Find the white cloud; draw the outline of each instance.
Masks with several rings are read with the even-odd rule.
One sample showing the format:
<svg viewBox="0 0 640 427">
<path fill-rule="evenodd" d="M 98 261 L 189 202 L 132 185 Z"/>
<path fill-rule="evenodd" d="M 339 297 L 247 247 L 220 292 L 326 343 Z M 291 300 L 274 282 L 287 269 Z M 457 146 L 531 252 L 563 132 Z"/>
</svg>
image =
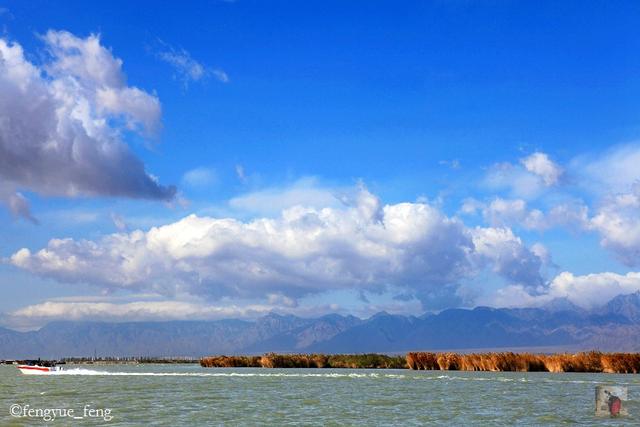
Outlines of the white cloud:
<svg viewBox="0 0 640 427">
<path fill-rule="evenodd" d="M 640 184 L 635 185 L 633 192 L 620 194 L 606 198 L 598 208 L 596 214 L 591 220 L 591 227 L 601 235 L 601 245 L 606 248 L 612 250 L 623 263 L 628 266 L 640 266 Z"/>
<path fill-rule="evenodd" d="M 553 227 L 562 227 L 578 231 L 594 231 L 599 234 L 601 246 L 613 252 L 624 265 L 634 267 L 640 265 L 640 170 L 637 166 L 640 162 L 640 146 L 623 144 L 597 156 L 583 156 L 572 160 L 569 171 L 573 177 L 579 177 L 578 183 L 599 199 L 591 210 L 583 200 L 563 194 L 561 201 L 545 212 L 538 209 L 529 208 L 526 200 L 520 198 L 508 199 L 497 197 L 487 204 L 469 198 L 463 202 L 461 213 L 474 214 L 481 211 L 486 222 L 493 226 L 520 226 L 524 228 L 543 231 Z M 563 173 L 562 169 L 554 163 L 543 153 L 535 153 L 521 160 L 525 170 L 509 163 L 494 165 L 487 177 L 487 181 L 494 189 L 509 188 L 515 193 L 531 198 L 537 197 L 543 190 L 542 183 L 546 186 L 557 185 Z M 535 176 L 538 182 L 530 181 Z"/>
<path fill-rule="evenodd" d="M 580 200 L 569 200 L 558 204 L 545 212 L 536 208 L 530 208 L 528 202 L 522 199 L 505 199 L 498 196 L 488 202 L 482 202 L 476 199 L 470 198 L 464 199 L 459 213 L 466 215 L 474 215 L 481 211 L 485 223 L 495 227 L 510 227 L 517 226 L 529 230 L 544 231 L 554 227 L 564 227 L 578 231 L 583 231 L 591 229 L 588 207 Z"/>
<path fill-rule="evenodd" d="M 557 164 L 552 161 L 547 154 L 541 152 L 537 152 L 521 159 L 518 164 L 514 164 L 507 162 L 494 164 L 489 170 L 484 180 L 485 185 L 490 189 L 495 190 L 509 190 L 513 197 L 530 200 L 538 197 L 551 187 L 557 186 L 563 174 L 563 169 Z"/>
<path fill-rule="evenodd" d="M 474 198 L 465 198 L 462 202 L 459 214 L 460 213 L 466 215 L 475 215 L 485 207 L 485 204 L 478 200 Z"/>
<path fill-rule="evenodd" d="M 471 231 L 476 256 L 488 261 L 496 273 L 508 280 L 509 283 L 516 283 L 528 287 L 540 286 L 543 282 L 540 272 L 542 261 L 537 255 L 525 246 L 519 237 L 515 236 L 510 228 L 484 228 L 478 227 Z"/>
<path fill-rule="evenodd" d="M 109 50 L 101 45 L 99 36 L 93 35 L 83 39 L 64 31 L 48 31 L 43 38 L 53 58 L 44 68 L 53 79 L 50 83 L 54 90 L 53 96 L 69 104 L 70 113 L 86 125 L 88 121 L 92 129 L 87 130 L 101 133 L 110 130 L 102 128 L 106 125 L 102 122 L 110 115 L 122 116 L 130 128 L 134 129 L 138 127 L 149 133 L 156 133 L 160 126 L 161 107 L 158 98 L 135 87 L 126 86 L 126 78 L 122 71 L 122 60 L 113 56 Z M 99 112 L 98 116 L 91 117 L 91 112 L 83 109 L 92 107 Z M 55 93 L 57 89 L 64 93 Z"/>
<path fill-rule="evenodd" d="M 99 36 L 93 35 L 83 39 L 63 31 L 49 31 L 42 38 L 50 54 L 49 60 L 40 68 L 27 60 L 20 45 L 0 38 L 0 160 L 0 180 L 3 188 L 26 189 L 45 195 L 77 196 L 82 195 L 118 196 L 155 199 L 172 199 L 175 188 L 161 186 L 156 179 L 147 173 L 142 163 L 121 139 L 123 129 L 152 134 L 159 130 L 161 110 L 157 97 L 127 84 L 122 69 L 122 61 L 100 44 Z"/>
<path fill-rule="evenodd" d="M 171 65 L 177 73 L 177 76 L 187 88 L 190 82 L 196 82 L 205 79 L 210 76 L 223 83 L 228 83 L 230 79 L 226 72 L 220 69 L 212 68 L 208 67 L 197 61 L 184 49 L 176 49 L 165 43 L 160 42 L 164 50 L 160 51 L 157 55 L 159 59 Z"/>
<path fill-rule="evenodd" d="M 485 183 L 492 190 L 510 190 L 511 195 L 519 195 L 523 197 L 507 198 L 497 197 L 489 202 L 482 202 L 475 199 L 464 199 L 460 211 L 463 215 L 471 215 L 481 212 L 486 223 L 495 227 L 516 225 L 525 229 L 544 231 L 554 227 L 560 227 L 576 231 L 590 231 L 599 233 L 601 246 L 609 250 L 625 265 L 631 267 L 640 266 L 640 170 L 637 166 L 640 162 L 640 144 L 627 144 L 614 147 L 603 153 L 579 156 L 569 163 L 567 181 L 574 185 L 570 188 L 559 189 L 544 201 L 554 201 L 555 205 L 545 211 L 529 207 L 529 201 L 543 195 L 546 188 L 559 185 L 565 172 L 562 168 L 550 160 L 548 155 L 538 152 L 520 160 L 520 165 L 504 163 L 494 165 L 485 177 Z M 572 190 L 577 190 L 595 198 L 590 204 L 572 194 Z"/>
<path fill-rule="evenodd" d="M 132 298 L 109 297 L 85 297 L 81 296 L 55 299 L 31 305 L 6 313 L 0 314 L 0 322 L 4 325 L 16 330 L 30 330 L 37 329 L 53 321 L 60 320 L 118 322 L 145 321 L 198 320 L 213 320 L 238 318 L 250 320 L 273 312 L 294 315 L 306 318 L 318 317 L 328 313 L 353 314 L 365 319 L 383 310 L 393 314 L 409 314 L 419 315 L 424 312 L 419 301 L 414 299 L 403 301 L 396 300 L 375 302 L 347 308 L 335 303 L 322 303 L 307 301 L 303 304 L 281 295 L 272 294 L 264 302 L 251 302 L 226 300 L 214 305 L 197 299 L 177 300 L 147 299 L 154 296 L 136 295 L 137 300 L 128 301 Z"/>
<path fill-rule="evenodd" d="M 380 290 L 389 285 L 408 290 L 425 301 L 430 292 L 474 276 L 487 268 L 511 282 L 531 286 L 540 285 L 540 259 L 532 252 L 507 228 L 467 228 L 457 219 L 447 217 L 430 205 L 418 203 L 403 203 L 382 206 L 377 198 L 361 187 L 348 206 L 317 208 L 298 206 L 284 210 L 278 218 L 259 218 L 246 223 L 226 217 L 221 219 L 191 215 L 175 223 L 142 231 L 108 235 L 96 241 L 53 238 L 44 249 L 34 252 L 24 248 L 13 254 L 10 262 L 17 267 L 65 282 L 89 283 L 103 287 L 156 292 L 167 296 L 186 293 L 212 298 L 265 298 L 272 293 L 294 299 L 335 289 Z"/>
<path fill-rule="evenodd" d="M 86 320 L 115 322 L 130 321 L 204 320 L 210 320 L 228 318 L 236 318 L 255 317 L 266 314 L 274 309 L 274 305 L 265 305 L 255 304 L 239 306 L 235 305 L 210 305 L 202 303 L 183 301 L 139 301 L 122 303 L 104 302 L 77 302 L 48 301 L 38 304 L 30 305 L 3 315 L 3 323 L 19 329 L 29 329 L 40 326 L 55 320 Z"/>
<path fill-rule="evenodd" d="M 582 200 L 573 200 L 558 204 L 550 209 L 546 216 L 549 226 L 561 226 L 576 231 L 590 230 L 589 220 L 589 209 Z"/>
<path fill-rule="evenodd" d="M 529 209 L 526 202 L 521 199 L 504 199 L 497 197 L 482 208 L 483 217 L 488 224 L 499 227 L 509 226 L 517 224 L 527 229 L 534 230 L 542 230 L 548 227 L 549 225 L 545 218 L 544 214 L 538 209 Z"/>
<path fill-rule="evenodd" d="M 588 156 L 579 156 L 571 162 L 571 167 L 575 174 L 580 177 L 580 183 L 586 186 L 588 191 L 592 193 L 609 194 L 623 193 L 630 192 L 633 186 L 640 181 L 640 147 L 640 143 L 615 146 L 606 152 Z"/>
<path fill-rule="evenodd" d="M 553 264 L 551 254 L 545 245 L 537 241 L 537 243 L 532 244 L 530 249 L 533 254 L 538 258 L 539 258 L 543 265 L 549 266 Z"/>
<path fill-rule="evenodd" d="M 584 228 L 599 233 L 601 245 L 612 252 L 625 266 L 640 266 L 640 168 L 640 145 L 636 143 L 616 146 L 603 153 L 580 156 L 571 162 L 570 168 L 581 188 L 599 199 L 592 208 L 593 216 L 589 218 L 587 208 L 583 206 L 582 212 L 574 207 L 573 222 Z"/>
<path fill-rule="evenodd" d="M 520 285 L 511 285 L 501 289 L 487 301 L 492 305 L 504 307 L 523 306 L 541 306 L 557 298 L 565 298 L 575 305 L 587 309 L 597 308 L 605 304 L 615 297 L 621 294 L 628 294 L 640 291 L 640 272 L 631 272 L 624 275 L 608 272 L 599 273 L 577 276 L 569 272 L 562 272 L 554 278 L 544 292 L 533 294 Z"/>
<path fill-rule="evenodd" d="M 499 163 L 492 166 L 489 170 L 484 180 L 484 184 L 491 190 L 508 190 L 512 196 L 517 198 L 532 199 L 539 197 L 546 188 L 539 176 L 531 173 L 519 165 L 514 165 L 510 163 Z"/>
<path fill-rule="evenodd" d="M 546 153 L 536 152 L 520 160 L 521 164 L 525 167 L 526 170 L 540 177 L 546 186 L 552 186 L 558 184 L 563 171 L 561 167 L 550 159 Z"/>
</svg>

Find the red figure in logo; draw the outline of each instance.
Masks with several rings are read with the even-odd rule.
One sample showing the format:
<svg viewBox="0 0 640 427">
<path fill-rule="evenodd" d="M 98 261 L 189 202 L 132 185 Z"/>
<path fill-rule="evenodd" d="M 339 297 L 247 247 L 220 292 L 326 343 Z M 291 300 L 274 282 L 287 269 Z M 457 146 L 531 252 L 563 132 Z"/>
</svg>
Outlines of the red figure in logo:
<svg viewBox="0 0 640 427">
<path fill-rule="evenodd" d="M 609 396 L 608 401 L 608 405 L 610 413 L 612 417 L 617 417 L 620 413 L 622 402 L 620 398 L 606 391 L 605 391 Z"/>
</svg>

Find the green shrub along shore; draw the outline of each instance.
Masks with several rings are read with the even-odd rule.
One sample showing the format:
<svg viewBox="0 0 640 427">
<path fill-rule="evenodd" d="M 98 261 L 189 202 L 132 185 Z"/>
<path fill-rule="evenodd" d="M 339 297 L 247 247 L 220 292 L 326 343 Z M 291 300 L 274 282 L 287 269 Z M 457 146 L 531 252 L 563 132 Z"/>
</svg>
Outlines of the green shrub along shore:
<svg viewBox="0 0 640 427">
<path fill-rule="evenodd" d="M 363 369 L 403 369 L 428 370 L 497 371 L 530 372 L 581 372 L 604 373 L 640 373 L 640 353 L 606 353 L 592 351 L 577 353 L 543 354 L 500 352 L 464 354 L 455 353 L 411 352 L 403 356 L 392 356 L 376 354 L 329 355 L 319 354 L 280 354 L 270 353 L 260 356 L 213 356 L 201 358 L 200 363 L 202 367 L 249 367 L 272 368 L 340 368 Z"/>
</svg>

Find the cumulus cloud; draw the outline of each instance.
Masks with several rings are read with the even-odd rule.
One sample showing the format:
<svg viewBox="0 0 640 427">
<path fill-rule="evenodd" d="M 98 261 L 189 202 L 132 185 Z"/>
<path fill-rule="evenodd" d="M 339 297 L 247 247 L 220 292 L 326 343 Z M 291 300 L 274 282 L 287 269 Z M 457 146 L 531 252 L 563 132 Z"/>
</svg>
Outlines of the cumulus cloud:
<svg viewBox="0 0 640 427">
<path fill-rule="evenodd" d="M 482 211 L 485 221 L 493 226 L 510 226 L 517 223 L 527 229 L 540 230 L 546 229 L 548 225 L 545 220 L 544 215 L 539 209 L 529 209 L 526 202 L 521 199 L 505 199 L 497 197 L 487 204 L 482 207 Z"/>
<path fill-rule="evenodd" d="M 113 56 L 110 50 L 101 45 L 99 36 L 93 35 L 83 39 L 65 31 L 47 31 L 43 39 L 52 57 L 51 61 L 44 66 L 44 70 L 52 77 L 51 86 L 59 91 L 66 91 L 66 95 L 72 95 L 71 99 L 60 93 L 53 93 L 59 98 L 70 103 L 70 113 L 78 113 L 77 119 L 85 123 L 90 120 L 99 121 L 108 118 L 105 113 L 123 118 L 129 127 L 152 133 L 157 131 L 160 125 L 161 110 L 159 100 L 154 96 L 135 87 L 127 86 L 125 76 L 122 70 L 122 60 Z M 85 116 L 88 112 L 79 111 L 80 108 L 92 108 L 103 114 L 97 117 Z M 113 131 L 96 126 L 95 131 Z M 77 105 L 89 102 L 89 105 Z M 18 62 L 25 59 L 18 58 Z"/>
<path fill-rule="evenodd" d="M 591 227 L 600 234 L 602 246 L 614 252 L 619 259 L 627 266 L 640 266 L 640 184 L 636 184 L 632 192 L 619 194 L 607 197 L 600 205 L 595 215 L 590 222 Z"/>
<path fill-rule="evenodd" d="M 550 187 L 558 185 L 563 174 L 563 169 L 557 164 L 551 160 L 547 154 L 541 152 L 537 152 L 521 159 L 518 164 L 506 162 L 494 164 L 489 170 L 484 180 L 485 185 L 490 189 L 495 190 L 509 190 L 512 196 L 519 198 L 532 199 L 538 197 Z"/>
<path fill-rule="evenodd" d="M 582 231 L 590 229 L 590 208 L 581 200 L 571 200 L 552 207 L 546 214 L 547 222 L 550 226 L 562 226 L 575 231 Z"/>
<path fill-rule="evenodd" d="M 519 165 L 515 165 L 510 163 L 499 163 L 492 166 L 489 170 L 484 180 L 484 183 L 488 189 L 496 191 L 507 190 L 513 196 L 519 198 L 532 199 L 537 197 L 543 192 L 545 188 L 540 177 L 529 172 Z"/>
<path fill-rule="evenodd" d="M 157 57 L 161 60 L 171 65 L 177 73 L 176 77 L 184 83 L 185 89 L 192 82 L 200 81 L 209 77 L 213 77 L 220 82 L 224 83 L 228 83 L 230 79 L 226 72 L 220 69 L 208 67 L 197 61 L 193 58 L 189 52 L 183 49 L 177 49 L 165 43 L 161 42 L 163 50 L 157 53 Z"/>
<path fill-rule="evenodd" d="M 578 224 L 584 229 L 597 232 L 600 238 L 601 246 L 611 251 L 626 266 L 634 267 L 640 265 L 640 170 L 637 166 L 640 162 L 640 145 L 636 143 L 616 146 L 602 153 L 579 156 L 569 164 L 573 174 L 577 177 L 582 189 L 595 196 L 597 201 L 591 209 L 584 207 L 581 212 L 574 206 L 573 214 L 567 213 L 575 218 L 573 223 Z M 588 214 L 589 210 L 593 211 L 591 218 Z"/>
<path fill-rule="evenodd" d="M 532 293 L 520 285 L 511 285 L 501 289 L 489 300 L 489 304 L 502 307 L 523 306 L 541 306 L 548 303 L 557 298 L 565 298 L 573 304 L 586 309 L 592 309 L 602 306 L 618 295 L 640 291 L 640 272 L 631 272 L 624 275 L 610 272 L 597 273 L 577 276 L 569 272 L 562 272 L 555 277 L 544 291 L 540 293 Z"/>
<path fill-rule="evenodd" d="M 488 262 L 496 273 L 508 280 L 509 283 L 516 283 L 526 287 L 534 287 L 544 284 L 539 271 L 542 265 L 542 259 L 531 250 L 525 246 L 521 239 L 513 234 L 510 228 L 484 228 L 478 227 L 471 232 L 475 251 L 475 255 Z"/>
<path fill-rule="evenodd" d="M 121 139 L 124 130 L 150 135 L 159 131 L 161 110 L 158 98 L 136 87 L 128 86 L 122 68 L 122 62 L 101 44 L 97 34 L 82 39 L 64 31 L 49 31 L 42 38 L 50 55 L 43 65 L 35 65 L 27 59 L 20 45 L 0 38 L 0 160 L 0 179 L 4 188 L 27 189 L 44 195 L 81 196 L 117 196 L 154 199 L 172 199 L 175 192 L 174 188 L 161 186 L 156 178 L 146 172 L 143 164 Z"/>
<path fill-rule="evenodd" d="M 544 231 L 554 227 L 564 227 L 578 231 L 591 230 L 588 207 L 580 200 L 569 200 L 558 204 L 546 211 L 530 207 L 526 200 L 520 199 L 507 199 L 496 197 L 490 201 L 484 202 L 471 198 L 464 199 L 459 212 L 466 215 L 474 215 L 481 213 L 485 222 L 494 227 L 510 227 L 517 226 L 529 230 Z"/>
<path fill-rule="evenodd" d="M 466 215 L 474 215 L 478 213 L 478 211 L 482 211 L 485 205 L 484 203 L 474 198 L 470 197 L 469 198 L 465 198 L 462 202 L 459 214 L 460 213 Z"/>
<path fill-rule="evenodd" d="M 527 171 L 541 178 L 543 182 L 546 186 L 552 186 L 557 184 L 563 172 L 561 167 L 550 159 L 546 153 L 536 152 L 520 160 L 521 163 Z"/>
<path fill-rule="evenodd" d="M 596 200 L 590 208 L 585 201 L 566 194 L 561 195 L 561 201 L 545 211 L 530 207 L 527 200 L 541 194 L 545 187 L 558 185 L 564 173 L 562 168 L 549 159 L 546 154 L 538 152 L 520 160 L 520 166 L 509 163 L 494 165 L 485 180 L 493 189 L 510 188 L 513 194 L 520 194 L 524 198 L 506 198 L 497 197 L 487 203 L 468 198 L 462 204 L 461 213 L 469 215 L 481 212 L 485 221 L 492 226 L 518 226 L 526 229 L 543 231 L 555 227 L 562 227 L 578 231 L 591 231 L 599 234 L 601 246 L 609 250 L 626 266 L 635 267 L 640 265 L 640 170 L 637 166 L 640 162 L 640 145 L 628 144 L 615 147 L 600 155 L 580 156 L 571 161 L 569 169 L 573 177 L 579 177 L 578 181 Z"/>
<path fill-rule="evenodd" d="M 389 285 L 408 290 L 419 298 L 425 298 L 431 291 L 460 282 L 488 268 L 512 283 L 535 287 L 541 283 L 540 270 L 541 260 L 508 228 L 468 228 L 458 219 L 448 217 L 432 206 L 421 203 L 403 203 L 382 206 L 378 198 L 361 187 L 358 194 L 347 206 L 318 208 L 298 206 L 286 209 L 277 218 L 259 218 L 246 222 L 233 219 L 190 216 L 171 224 L 142 231 L 112 234 L 97 240 L 52 239 L 45 248 L 32 252 L 24 247 L 12 255 L 11 262 L 16 267 L 65 282 L 90 283 L 110 289 L 126 289 L 171 295 L 187 293 L 208 297 L 264 298 L 272 294 L 295 298 L 337 289 L 371 290 L 378 291 Z"/>
<path fill-rule="evenodd" d="M 532 200 L 543 194 L 546 188 L 559 185 L 565 173 L 563 168 L 556 164 L 544 153 L 537 152 L 520 160 L 519 164 L 501 163 L 492 166 L 485 178 L 485 183 L 492 190 L 510 190 L 512 196 L 523 196 L 510 198 L 496 197 L 489 201 L 481 201 L 471 198 L 463 200 L 460 213 L 467 215 L 481 213 L 486 223 L 494 227 L 515 226 L 530 230 L 544 231 L 555 227 L 559 227 L 582 232 L 596 232 L 599 236 L 601 246 L 612 252 L 620 262 L 629 267 L 640 266 L 640 170 L 637 166 L 640 162 L 640 144 L 627 144 L 614 147 L 604 152 L 576 157 L 570 162 L 567 170 L 576 186 L 559 190 L 545 201 L 556 202 L 550 208 L 541 209 L 529 206 Z M 570 190 L 586 191 L 587 199 L 594 198 L 588 202 L 577 197 Z"/>
</svg>

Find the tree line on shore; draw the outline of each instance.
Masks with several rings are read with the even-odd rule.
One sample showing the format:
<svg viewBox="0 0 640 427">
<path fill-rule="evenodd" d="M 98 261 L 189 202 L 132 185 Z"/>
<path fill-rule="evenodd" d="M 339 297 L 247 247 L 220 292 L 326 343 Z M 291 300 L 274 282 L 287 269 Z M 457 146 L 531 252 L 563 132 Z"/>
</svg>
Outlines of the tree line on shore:
<svg viewBox="0 0 640 427">
<path fill-rule="evenodd" d="M 461 354 L 457 353 L 410 352 L 403 356 L 393 356 L 376 354 L 331 355 L 317 354 L 282 354 L 270 353 L 260 356 L 213 356 L 201 358 L 200 363 L 202 367 L 249 367 L 272 368 L 338 368 L 438 370 L 483 371 L 542 372 L 580 372 L 603 373 L 640 373 L 640 353 L 606 353 L 595 351 L 591 352 L 547 354 L 500 352 Z"/>
</svg>

